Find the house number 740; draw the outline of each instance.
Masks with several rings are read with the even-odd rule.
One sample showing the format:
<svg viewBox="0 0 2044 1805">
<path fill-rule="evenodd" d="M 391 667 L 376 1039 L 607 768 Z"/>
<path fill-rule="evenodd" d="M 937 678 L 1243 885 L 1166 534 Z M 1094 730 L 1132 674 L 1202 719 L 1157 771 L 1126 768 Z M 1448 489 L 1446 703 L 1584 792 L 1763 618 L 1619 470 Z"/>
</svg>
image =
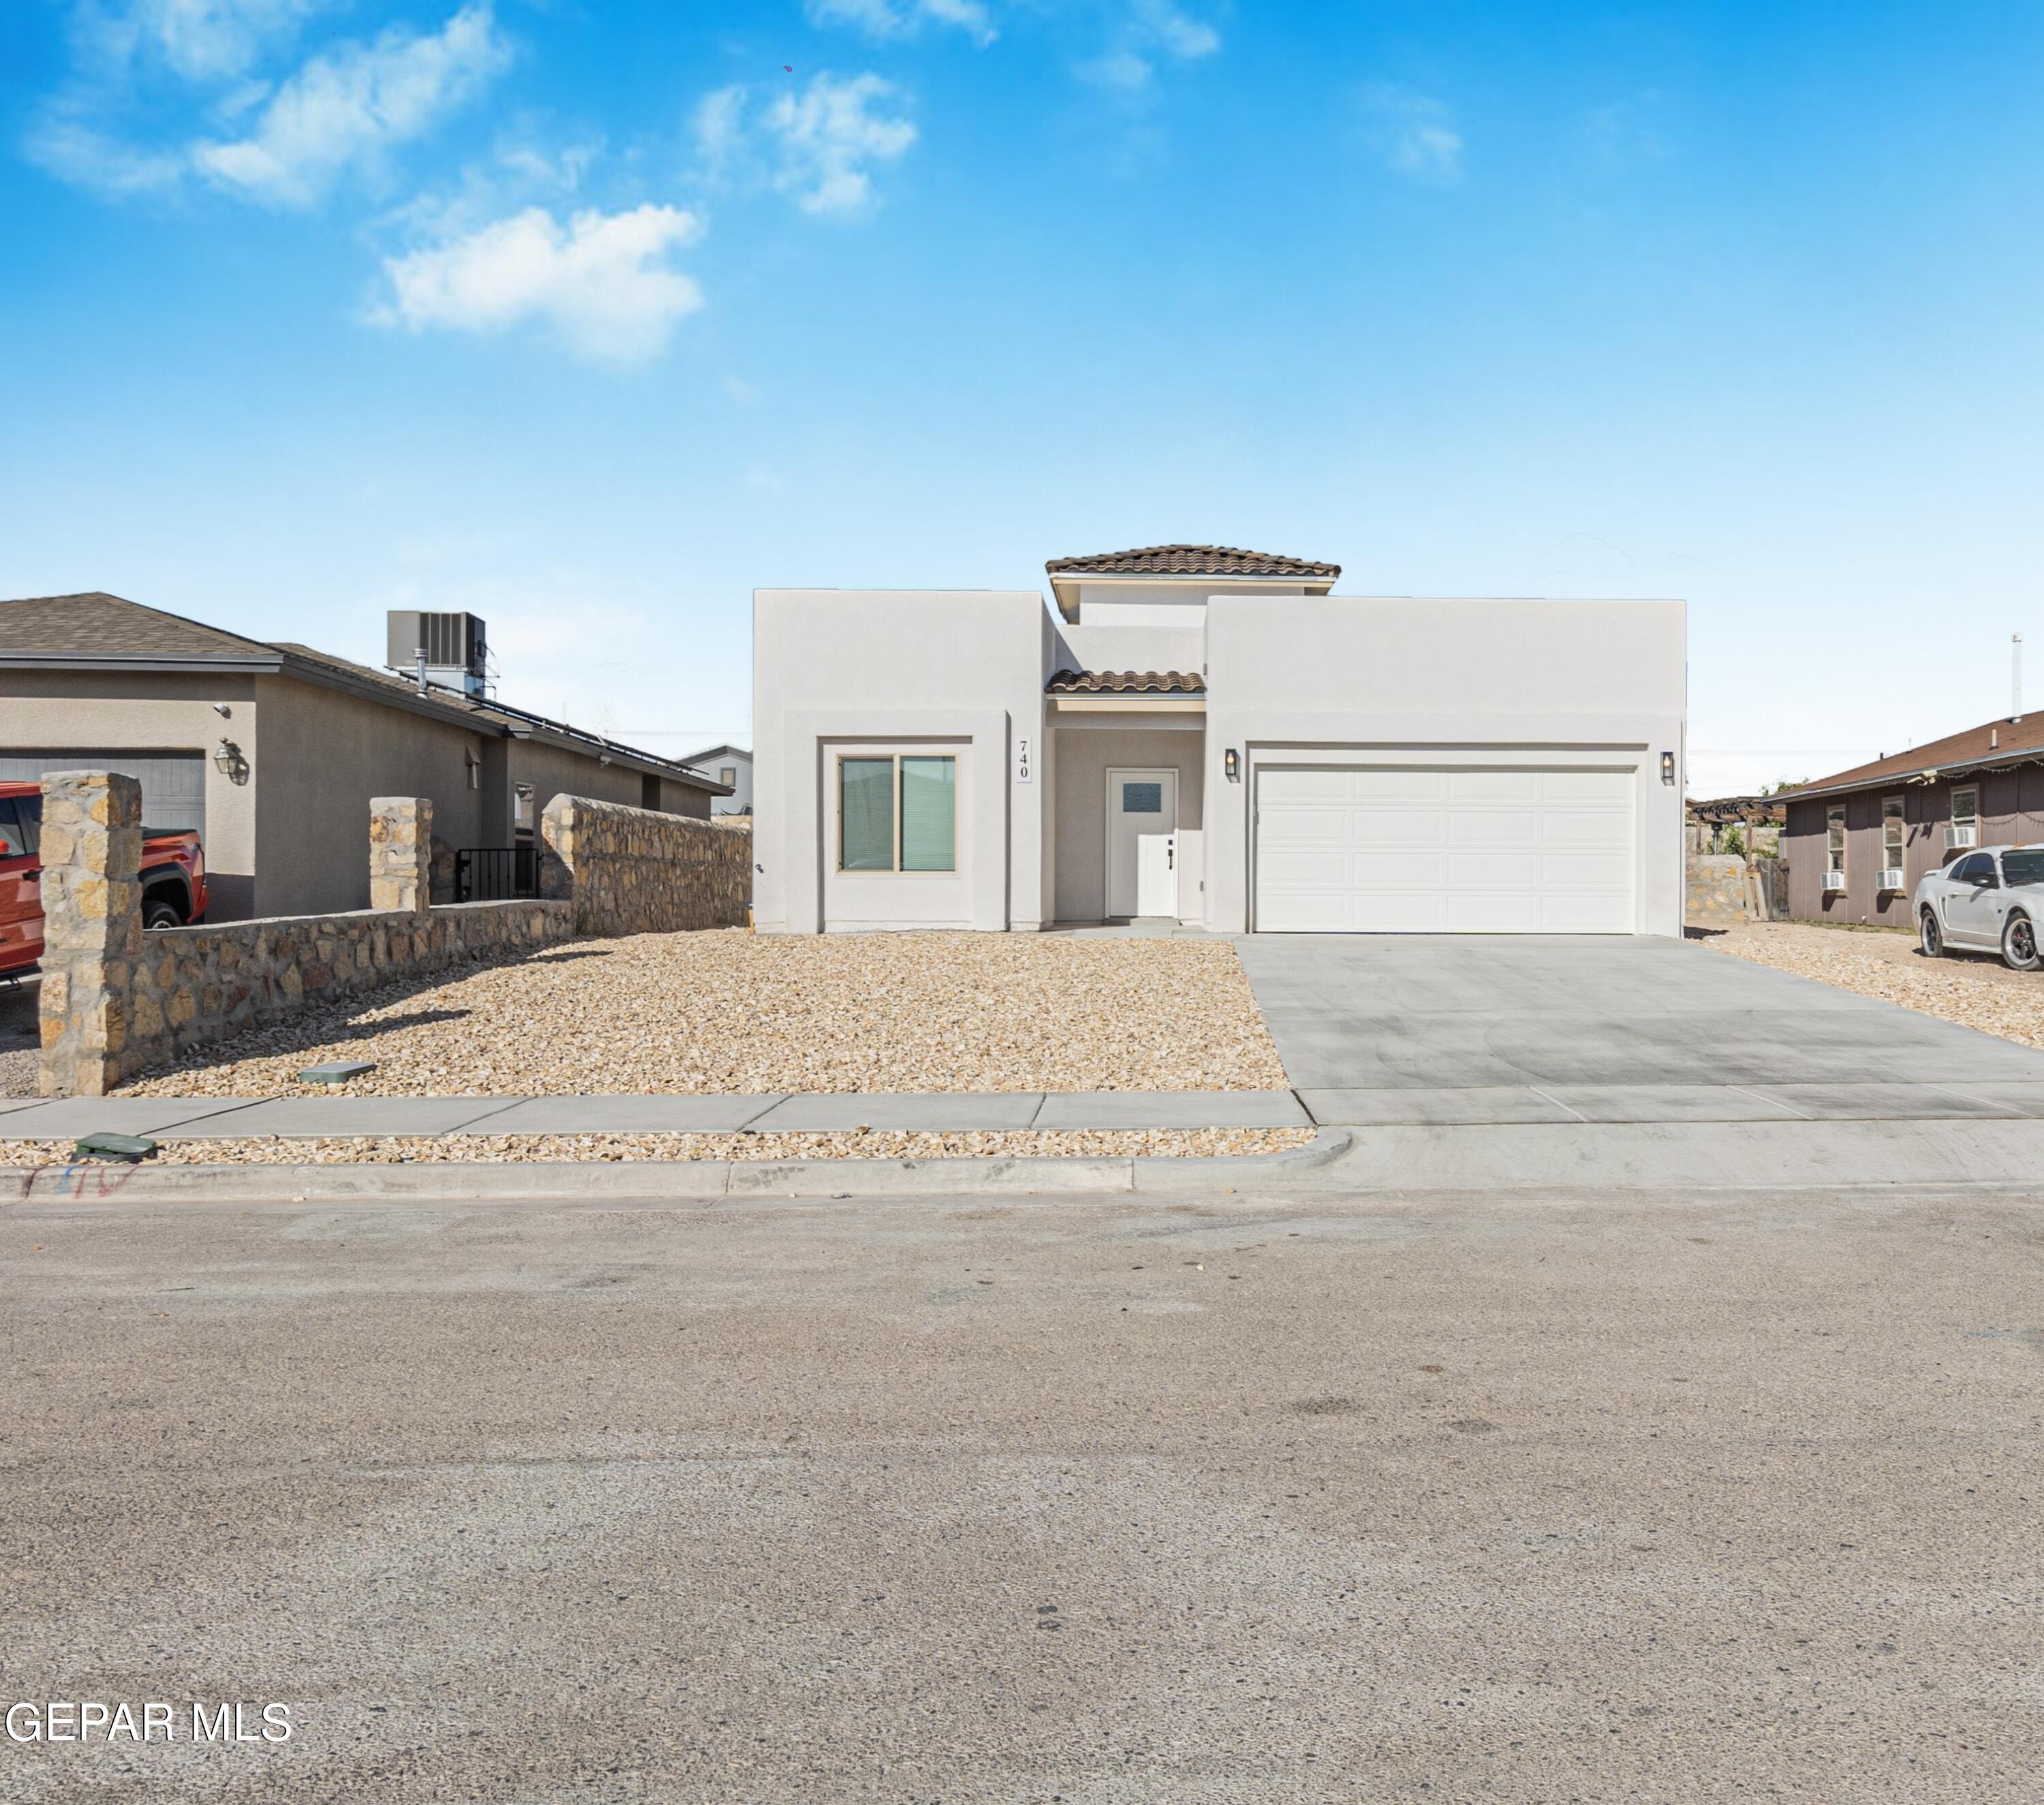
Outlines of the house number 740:
<svg viewBox="0 0 2044 1805">
<path fill-rule="evenodd" d="M 1027 784 L 1033 781 L 1033 770 L 1031 742 L 1025 737 L 1016 741 L 1016 779 L 1018 783 Z"/>
</svg>

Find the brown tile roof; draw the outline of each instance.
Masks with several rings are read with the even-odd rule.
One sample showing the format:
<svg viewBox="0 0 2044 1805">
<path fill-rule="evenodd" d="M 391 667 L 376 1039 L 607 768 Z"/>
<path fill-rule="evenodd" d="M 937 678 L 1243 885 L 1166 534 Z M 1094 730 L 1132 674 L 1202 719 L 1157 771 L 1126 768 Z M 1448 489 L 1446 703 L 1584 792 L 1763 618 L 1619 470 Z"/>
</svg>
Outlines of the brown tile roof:
<svg viewBox="0 0 2044 1805">
<path fill-rule="evenodd" d="M 1204 694 L 1205 684 L 1202 675 L 1178 672 L 1097 672 L 1065 670 L 1054 674 L 1047 686 L 1047 692 L 1054 694 L 1118 693 L 1168 694 Z"/>
<path fill-rule="evenodd" d="M 1170 544 L 1047 561 L 1045 568 L 1051 575 L 1078 573 L 1118 575 L 1201 575 L 1335 579 L 1340 575 L 1341 566 L 1231 547 L 1198 544 Z"/>
<path fill-rule="evenodd" d="M 1780 793 L 1787 797 L 1862 787 L 1935 770 L 1958 769 L 2044 754 L 2044 713 L 1992 721 Z"/>
<path fill-rule="evenodd" d="M 0 600 L 0 657 L 12 653 L 45 656 L 72 655 L 90 657 L 246 658 L 270 655 L 272 648 L 248 639 L 99 591 L 62 596 Z"/>
</svg>

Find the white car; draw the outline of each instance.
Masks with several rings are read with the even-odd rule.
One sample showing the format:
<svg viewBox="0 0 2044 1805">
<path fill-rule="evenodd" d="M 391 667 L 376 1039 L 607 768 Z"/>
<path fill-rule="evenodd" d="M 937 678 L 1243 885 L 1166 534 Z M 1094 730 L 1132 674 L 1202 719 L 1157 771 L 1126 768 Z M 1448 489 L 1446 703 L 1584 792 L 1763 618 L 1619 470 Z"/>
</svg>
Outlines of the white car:
<svg viewBox="0 0 2044 1805">
<path fill-rule="evenodd" d="M 2037 924 L 2044 920 L 2044 844 L 1988 847 L 1962 854 L 1920 881 L 1914 898 L 1923 952 L 1930 958 L 1942 957 L 1947 948 L 1998 951 L 2006 964 L 2015 970 L 2034 970 L 2042 962 Z"/>
</svg>

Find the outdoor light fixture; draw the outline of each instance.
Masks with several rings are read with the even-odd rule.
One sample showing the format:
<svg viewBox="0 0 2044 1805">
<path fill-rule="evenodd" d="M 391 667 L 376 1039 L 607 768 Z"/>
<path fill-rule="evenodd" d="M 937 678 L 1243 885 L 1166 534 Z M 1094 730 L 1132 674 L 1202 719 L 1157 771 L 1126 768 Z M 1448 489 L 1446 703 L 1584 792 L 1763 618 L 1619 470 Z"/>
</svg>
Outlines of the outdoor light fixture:
<svg viewBox="0 0 2044 1805">
<path fill-rule="evenodd" d="M 249 773 L 248 762 L 239 747 L 231 739 L 223 737 L 212 761 L 216 768 L 237 785 L 244 783 Z"/>
<path fill-rule="evenodd" d="M 1239 781 L 1239 761 L 1237 751 L 1232 747 L 1224 750 L 1224 775 L 1228 782 L 1236 782 Z"/>
<path fill-rule="evenodd" d="M 1672 785 L 1675 782 L 1675 756 L 1672 751 L 1662 751 L 1660 759 L 1661 777 L 1664 784 Z"/>
</svg>

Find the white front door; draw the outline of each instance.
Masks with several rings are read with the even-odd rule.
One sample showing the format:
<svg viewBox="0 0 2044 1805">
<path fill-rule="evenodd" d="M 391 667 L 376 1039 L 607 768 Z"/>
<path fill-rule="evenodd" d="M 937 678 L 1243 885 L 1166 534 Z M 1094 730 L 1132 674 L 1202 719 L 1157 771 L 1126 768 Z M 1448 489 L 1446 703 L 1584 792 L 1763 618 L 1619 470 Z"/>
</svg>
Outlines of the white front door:
<svg viewBox="0 0 2044 1805">
<path fill-rule="evenodd" d="M 1176 834 L 1143 833 L 1138 835 L 1136 915 L 1145 917 L 1177 916 Z"/>
<path fill-rule="evenodd" d="M 1110 770 L 1107 774 L 1108 874 L 1107 916 L 1118 917 L 1155 915 L 1175 916 L 1178 913 L 1175 844 L 1177 813 L 1177 773 L 1171 770 Z M 1158 842 L 1145 852 L 1144 841 Z"/>
<path fill-rule="evenodd" d="M 1466 769 L 1402 767 L 1265 769 L 1256 780 L 1255 927 L 1261 931 L 1623 933 L 1637 929 L 1633 828 L 1637 779 L 1632 771 L 1559 768 Z"/>
</svg>

